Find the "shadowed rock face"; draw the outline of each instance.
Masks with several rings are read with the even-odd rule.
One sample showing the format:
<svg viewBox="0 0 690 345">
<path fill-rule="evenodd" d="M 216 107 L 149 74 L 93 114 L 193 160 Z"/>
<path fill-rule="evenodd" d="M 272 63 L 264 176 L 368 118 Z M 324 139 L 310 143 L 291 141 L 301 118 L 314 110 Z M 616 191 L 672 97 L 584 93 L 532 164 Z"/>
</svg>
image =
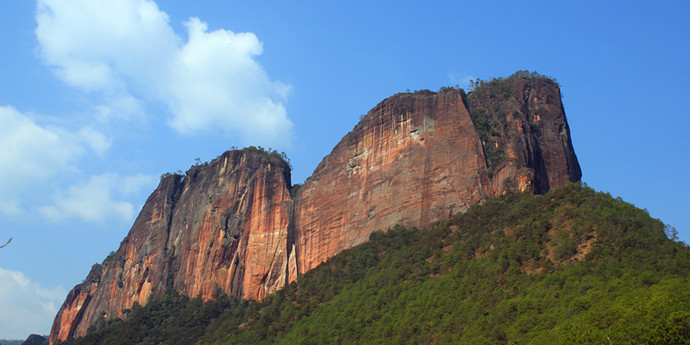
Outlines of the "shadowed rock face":
<svg viewBox="0 0 690 345">
<path fill-rule="evenodd" d="M 512 77 L 504 80 L 484 83 L 468 95 L 468 106 L 484 149 L 487 167 L 492 181 L 489 195 L 498 195 L 509 189 L 530 190 L 536 193 L 545 193 L 551 188 L 556 188 L 564 185 L 569 181 L 578 181 L 581 176 L 580 168 L 572 146 L 569 129 L 561 100 L 560 90 L 555 82 L 545 78 L 526 78 Z"/>
<path fill-rule="evenodd" d="M 388 98 L 372 109 L 356 127 L 342 139 L 305 182 L 294 199 L 289 196 L 290 178 L 287 164 L 263 154 L 230 150 L 207 165 L 192 167 L 185 176 L 173 175 L 164 178 L 148 200 L 120 248 L 100 265 L 95 265 L 86 280 L 71 291 L 56 318 L 51 333 L 51 342 L 84 335 L 89 327 L 109 318 L 122 316 L 122 311 L 136 303 L 142 304 L 171 288 L 193 297 L 213 299 L 223 292 L 238 298 L 261 299 L 337 253 L 367 240 L 371 232 L 398 224 L 421 227 L 463 211 L 473 204 L 510 190 L 518 190 L 542 193 L 580 179 L 580 169 L 573 150 L 557 84 L 545 78 L 512 78 L 499 85 L 487 84 L 467 95 L 459 89 L 440 93 L 401 94 Z"/>
</svg>

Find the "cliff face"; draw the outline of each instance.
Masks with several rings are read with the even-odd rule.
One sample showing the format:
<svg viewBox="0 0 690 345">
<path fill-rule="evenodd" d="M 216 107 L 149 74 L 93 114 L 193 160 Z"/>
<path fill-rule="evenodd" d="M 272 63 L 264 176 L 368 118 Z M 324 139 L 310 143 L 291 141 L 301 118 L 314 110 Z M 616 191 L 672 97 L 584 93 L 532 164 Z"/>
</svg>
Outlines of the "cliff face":
<svg viewBox="0 0 690 345">
<path fill-rule="evenodd" d="M 294 223 L 298 272 L 303 273 L 343 250 L 366 241 L 372 231 L 397 225 L 425 227 L 432 222 L 447 218 L 488 197 L 502 194 L 509 190 L 531 191 L 540 194 L 580 179 L 581 173 L 572 145 L 558 85 L 549 79 L 513 77 L 483 84 L 465 98 L 463 91 L 451 90 L 434 94 L 427 92 L 396 95 L 377 105 L 324 159 L 301 189 L 295 204 Z"/>
<path fill-rule="evenodd" d="M 482 200 L 488 181 L 482 148 L 460 92 L 448 92 L 432 96 L 409 94 L 393 96 L 375 107 L 334 149 L 321 163 L 301 188 L 295 207 L 295 231 L 298 271 L 303 273 L 341 251 L 366 241 L 373 230 L 386 229 L 396 224 L 423 227 L 433 221 L 446 218 Z"/>
<path fill-rule="evenodd" d="M 217 297 L 220 292 L 227 292 L 237 297 L 261 300 L 266 294 L 285 285 L 289 263 L 286 243 L 288 226 L 289 192 L 289 168 L 260 154 L 253 154 L 242 151 L 229 151 L 206 166 L 192 167 L 185 176 L 173 175 L 163 178 L 159 186 L 148 199 L 127 237 L 122 242 L 120 248 L 100 265 L 95 265 L 85 282 L 75 287 L 69 294 L 54 322 L 50 342 L 84 335 L 90 326 L 113 317 L 121 317 L 123 309 L 130 308 L 135 302 L 143 305 L 151 297 L 159 296 L 170 287 L 194 297 L 209 299 Z"/>
<path fill-rule="evenodd" d="M 578 181 L 581 176 L 581 171 L 572 146 L 569 129 L 561 100 L 560 89 L 554 81 L 544 78 L 509 77 L 511 78 L 483 83 L 468 95 L 468 104 L 475 126 L 483 145 L 486 158 L 486 165 L 492 182 L 489 194 L 496 195 L 510 189 L 530 190 L 536 193 L 545 193 L 551 188 L 561 187 L 569 181 Z"/>
<path fill-rule="evenodd" d="M 261 299 L 337 253 L 367 240 L 371 232 L 398 224 L 421 227 L 445 218 L 489 197 L 514 189 L 542 193 L 580 179 L 580 169 L 573 150 L 557 84 L 544 78 L 511 77 L 498 83 L 486 83 L 466 96 L 461 90 L 452 90 L 439 93 L 423 92 L 393 96 L 380 103 L 324 158 L 293 200 L 289 196 L 289 166 L 269 155 L 244 151 L 229 151 L 207 165 L 192 167 L 185 176 L 172 175 L 165 178 L 147 201 L 130 232 L 116 252 L 94 268 L 85 281 L 71 291 L 56 318 L 51 333 L 51 342 L 84 335 L 89 327 L 109 318 L 122 316 L 122 310 L 160 295 L 168 288 L 205 299 L 216 298 L 221 291 L 239 298 Z"/>
</svg>

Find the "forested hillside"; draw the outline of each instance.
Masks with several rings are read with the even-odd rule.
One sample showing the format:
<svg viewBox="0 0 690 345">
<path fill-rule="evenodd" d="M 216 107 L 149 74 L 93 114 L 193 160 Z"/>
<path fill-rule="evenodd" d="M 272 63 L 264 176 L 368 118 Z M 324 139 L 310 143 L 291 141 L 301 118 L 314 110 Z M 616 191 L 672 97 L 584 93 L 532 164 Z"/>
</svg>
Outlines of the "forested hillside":
<svg viewBox="0 0 690 345">
<path fill-rule="evenodd" d="M 466 212 L 422 230 L 397 227 L 384 232 L 374 232 L 367 243 L 338 254 L 261 303 L 232 300 L 226 296 L 206 303 L 170 292 L 143 307 L 136 306 L 126 313 L 126 320 L 103 320 L 86 337 L 75 340 L 69 344 L 298 344 L 387 343 L 537 344 L 690 344 L 690 247 L 672 240 L 674 230 L 631 204 L 579 184 L 572 184 L 544 195 L 508 194 L 472 207 Z"/>
</svg>

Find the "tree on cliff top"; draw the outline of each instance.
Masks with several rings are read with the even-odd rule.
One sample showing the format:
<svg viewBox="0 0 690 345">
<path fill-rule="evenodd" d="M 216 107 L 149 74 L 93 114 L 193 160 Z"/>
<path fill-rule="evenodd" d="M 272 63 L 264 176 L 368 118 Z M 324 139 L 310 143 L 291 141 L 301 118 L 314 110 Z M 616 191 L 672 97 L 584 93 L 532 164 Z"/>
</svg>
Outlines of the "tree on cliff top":
<svg viewBox="0 0 690 345">
<path fill-rule="evenodd" d="M 264 156 L 273 162 L 283 165 L 283 164 L 287 165 L 291 169 L 292 167 L 290 161 L 285 152 L 278 152 L 277 150 L 270 148 L 266 149 L 261 146 L 249 146 L 242 149 L 242 151 L 260 154 Z"/>
</svg>

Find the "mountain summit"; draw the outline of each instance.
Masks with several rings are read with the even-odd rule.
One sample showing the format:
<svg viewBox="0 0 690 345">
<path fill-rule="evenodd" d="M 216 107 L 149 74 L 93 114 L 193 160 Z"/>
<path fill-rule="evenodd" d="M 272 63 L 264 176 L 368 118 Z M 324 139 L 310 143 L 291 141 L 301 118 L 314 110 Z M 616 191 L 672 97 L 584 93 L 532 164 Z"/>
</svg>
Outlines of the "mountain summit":
<svg viewBox="0 0 690 345">
<path fill-rule="evenodd" d="M 438 93 L 425 90 L 394 95 L 378 104 L 335 146 L 301 187 L 291 186 L 289 165 L 279 155 L 254 148 L 226 152 L 211 162 L 194 166 L 183 175 L 168 174 L 148 199 L 132 228 L 118 250 L 93 267 L 85 280 L 70 292 L 55 319 L 50 337 L 51 343 L 81 336 L 100 321 L 122 316 L 123 310 L 142 304 L 172 288 L 193 298 L 212 299 L 224 294 L 242 298 L 260 300 L 295 280 L 298 276 L 344 250 L 367 241 L 373 231 L 395 226 L 423 227 L 466 210 L 472 205 L 510 191 L 530 191 L 539 195 L 581 179 L 581 171 L 573 149 L 558 84 L 552 80 L 532 73 L 519 72 L 509 77 L 479 83 L 469 94 L 460 89 L 443 88 Z"/>
</svg>

